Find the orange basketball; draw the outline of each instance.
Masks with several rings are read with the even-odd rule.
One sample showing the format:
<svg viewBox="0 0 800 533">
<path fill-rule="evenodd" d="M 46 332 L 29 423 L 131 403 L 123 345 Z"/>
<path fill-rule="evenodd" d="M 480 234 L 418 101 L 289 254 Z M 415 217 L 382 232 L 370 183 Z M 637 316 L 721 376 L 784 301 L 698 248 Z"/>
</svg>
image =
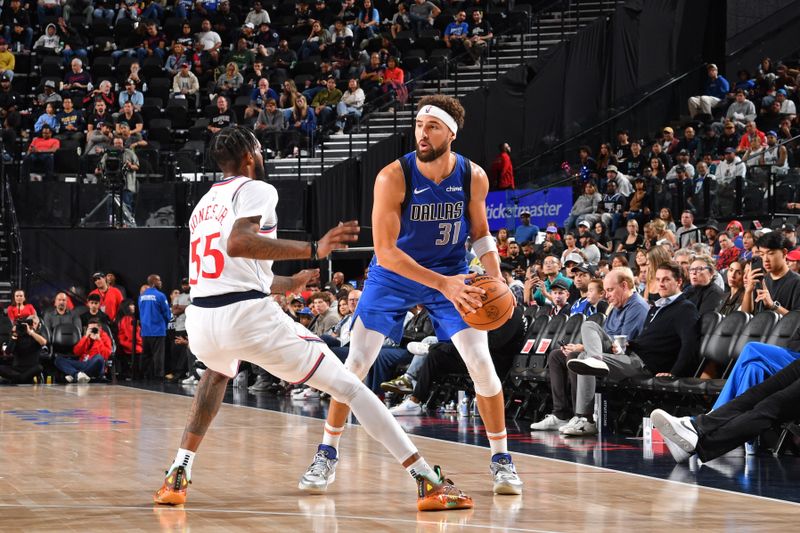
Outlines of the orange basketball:
<svg viewBox="0 0 800 533">
<path fill-rule="evenodd" d="M 499 328 L 511 318 L 514 308 L 514 298 L 506 283 L 489 276 L 479 276 L 474 278 L 471 284 L 484 290 L 485 294 L 481 295 L 482 305 L 475 313 L 466 314 L 463 318 L 466 323 L 476 329 L 490 331 Z"/>
</svg>

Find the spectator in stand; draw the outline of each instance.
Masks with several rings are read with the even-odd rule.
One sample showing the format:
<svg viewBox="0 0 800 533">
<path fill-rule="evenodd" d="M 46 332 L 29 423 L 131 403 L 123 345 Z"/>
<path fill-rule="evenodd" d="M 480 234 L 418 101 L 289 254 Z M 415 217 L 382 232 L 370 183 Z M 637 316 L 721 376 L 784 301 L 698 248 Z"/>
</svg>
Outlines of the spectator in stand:
<svg viewBox="0 0 800 533">
<path fill-rule="evenodd" d="M 316 116 L 313 109 L 309 107 L 304 96 L 300 95 L 296 98 L 287 123 L 287 130 L 289 137 L 287 147 L 292 150 L 291 157 L 300 157 L 301 146 L 311 148 L 313 145 L 313 135 L 317 125 Z"/>
<path fill-rule="evenodd" d="M 134 331 L 133 326 L 136 319 L 135 314 L 135 303 L 131 300 L 125 300 L 122 304 L 117 319 L 118 343 L 118 348 L 116 361 L 119 367 L 118 371 L 120 378 L 128 380 L 132 377 L 131 372 L 134 348 Z M 141 356 L 143 349 L 143 342 L 141 336 L 141 327 L 137 322 L 135 337 L 135 352 L 137 356 Z"/>
<path fill-rule="evenodd" d="M 479 9 L 475 9 L 472 13 L 472 20 L 469 31 L 469 37 L 464 43 L 472 59 L 473 64 L 477 64 L 484 52 L 487 48 L 489 43 L 493 38 L 493 33 L 491 24 L 487 20 L 483 19 L 483 12 Z"/>
<path fill-rule="evenodd" d="M 118 98 L 118 105 L 123 110 L 126 103 L 130 102 L 134 111 L 139 112 L 144 104 L 144 96 L 141 91 L 137 90 L 136 83 L 133 79 L 127 79 L 125 83 L 125 91 L 121 91 Z"/>
<path fill-rule="evenodd" d="M 363 0 L 363 7 L 358 13 L 356 24 L 353 29 L 355 44 L 362 49 L 366 48 L 366 42 L 376 36 L 380 28 L 381 19 L 378 10 L 374 7 L 371 0 Z"/>
<path fill-rule="evenodd" d="M 164 69 L 170 76 L 174 76 L 179 73 L 181 64 L 190 61 L 186 55 L 186 49 L 182 43 L 175 41 L 172 46 L 172 53 L 167 58 L 164 65 Z"/>
<path fill-rule="evenodd" d="M 687 300 L 693 303 L 701 315 L 708 312 L 715 312 L 719 310 L 725 298 L 723 291 L 713 280 L 716 273 L 712 257 L 700 255 L 694 258 L 688 269 L 691 285 L 683 293 Z M 720 236 L 728 237 L 724 233 Z"/>
<path fill-rule="evenodd" d="M 142 134 L 132 130 L 127 122 L 122 119 L 117 125 L 118 133 L 114 136 L 121 138 L 123 142 L 123 146 L 127 149 L 135 150 L 135 149 L 148 146 L 148 142 L 144 140 Z"/>
<path fill-rule="evenodd" d="M 519 243 L 529 242 L 534 243 L 539 233 L 540 229 L 537 225 L 531 224 L 531 214 L 527 211 L 519 212 L 520 225 L 516 226 L 514 238 Z"/>
<path fill-rule="evenodd" d="M 747 123 L 754 121 L 757 115 L 755 106 L 746 96 L 746 91 L 738 88 L 735 92 L 735 98 L 728 108 L 724 118 L 721 122 L 716 122 L 711 126 L 721 133 L 725 124 L 731 122 L 739 133 L 744 131 Z"/>
<path fill-rule="evenodd" d="M 329 31 L 323 27 L 319 21 L 314 21 L 311 25 L 310 32 L 306 38 L 301 44 L 298 53 L 298 59 L 302 61 L 307 59 L 311 56 L 324 54 L 328 46 L 333 42 Z"/>
<path fill-rule="evenodd" d="M 712 63 L 707 65 L 708 80 L 705 87 L 703 95 L 690 97 L 688 101 L 688 107 L 690 115 L 693 120 L 699 113 L 709 117 L 713 114 L 713 110 L 719 103 L 724 101 L 730 88 L 729 82 L 724 77 L 720 76 L 716 65 Z"/>
<path fill-rule="evenodd" d="M 724 125 L 724 129 L 717 142 L 716 147 L 715 155 L 718 159 L 723 157 L 727 148 L 732 148 L 735 150 L 739 144 L 741 137 L 736 130 L 735 122 L 730 121 L 726 121 Z"/>
<path fill-rule="evenodd" d="M 61 87 L 62 96 L 65 97 L 68 95 L 72 97 L 73 102 L 82 102 L 87 95 L 92 83 L 91 75 L 83 68 L 83 64 L 81 58 L 73 58 L 71 62 L 71 71 L 67 72 L 64 77 L 64 82 Z"/>
<path fill-rule="evenodd" d="M 207 127 L 209 133 L 209 137 L 224 128 L 228 126 L 237 124 L 235 113 L 229 108 L 229 104 L 227 98 L 221 95 L 216 98 L 217 108 L 216 112 L 211 118 Z"/>
<path fill-rule="evenodd" d="M 99 123 L 103 122 L 110 126 L 113 125 L 114 120 L 112 114 L 108 111 L 108 107 L 104 99 L 99 99 L 94 102 L 93 110 L 89 111 L 85 119 L 87 132 L 91 133 L 95 129 L 99 128 Z"/>
<path fill-rule="evenodd" d="M 698 214 L 698 217 L 707 217 L 710 210 L 713 211 L 714 207 L 713 203 L 716 190 L 716 177 L 709 172 L 709 168 L 706 162 L 701 161 L 697 163 L 696 173 L 692 180 L 692 189 L 687 195 L 686 202 L 688 209 Z M 706 200 L 708 200 L 708 208 L 706 205 Z"/>
<path fill-rule="evenodd" d="M 433 27 L 434 19 L 440 15 L 441 11 L 435 4 L 427 0 L 414 0 L 408 9 L 408 15 L 412 29 L 418 37 L 423 30 L 431 29 Z"/>
<path fill-rule="evenodd" d="M 191 101 L 193 100 L 195 106 L 199 106 L 200 92 L 200 88 L 199 81 L 195 75 L 191 72 L 189 63 L 186 60 L 179 65 L 179 72 L 173 77 L 172 98 L 184 98 Z"/>
<path fill-rule="evenodd" d="M 100 156 L 104 151 L 112 146 L 113 142 L 113 132 L 110 123 L 102 122 L 98 122 L 97 128 L 91 129 L 87 135 L 87 142 L 84 155 L 89 156 Z"/>
<path fill-rule="evenodd" d="M 755 246 L 755 235 L 752 230 L 748 230 L 743 232 L 742 237 L 742 248 L 739 259 L 742 261 L 749 261 L 753 258 L 754 254 Z"/>
<path fill-rule="evenodd" d="M 145 24 L 145 34 L 138 48 L 133 51 L 133 55 L 137 57 L 141 64 L 146 58 L 153 57 L 158 58 L 163 65 L 164 59 L 167 55 L 166 47 L 167 39 L 163 32 L 159 31 L 157 24 L 153 22 Z"/>
<path fill-rule="evenodd" d="M 540 421 L 531 425 L 531 429 L 537 431 L 555 431 L 570 426 L 570 434 L 579 435 L 592 435 L 598 432 L 593 417 L 594 407 L 595 377 L 588 375 L 579 375 L 573 372 L 568 372 L 568 362 L 580 358 L 597 357 L 601 354 L 616 351 L 617 347 L 613 341 L 613 337 L 624 334 L 629 341 L 634 340 L 641 331 L 648 313 L 648 305 L 634 290 L 634 277 L 629 268 L 615 268 L 603 280 L 604 290 L 611 310 L 602 327 L 594 322 L 585 321 L 581 329 L 581 342 L 574 344 L 568 344 L 550 351 L 548 369 L 553 400 L 553 412 Z M 573 395 L 571 405 L 567 396 L 568 382 Z"/>
<path fill-rule="evenodd" d="M 45 110 L 37 119 L 34 125 L 34 133 L 41 133 L 43 125 L 47 125 L 52 131 L 58 131 L 59 123 L 56 114 L 56 105 L 52 103 L 45 104 Z"/>
<path fill-rule="evenodd" d="M 54 178 L 53 174 L 54 166 L 54 154 L 60 147 L 60 141 L 53 137 L 53 131 L 49 124 L 44 124 L 41 128 L 41 136 L 33 139 L 30 144 L 23 162 L 22 176 L 30 176 L 32 166 L 37 166 L 41 164 L 44 168 L 45 175 L 45 179 L 50 179 Z"/>
<path fill-rule="evenodd" d="M 59 355 L 55 357 L 54 365 L 65 374 L 65 378 L 68 383 L 76 382 L 81 383 L 87 383 L 93 378 L 98 378 L 103 375 L 106 361 L 111 357 L 112 345 L 111 339 L 101 326 L 97 318 L 91 318 L 88 323 L 83 337 L 78 342 L 73 349 L 74 358 Z"/>
<path fill-rule="evenodd" d="M 598 153 L 597 162 L 597 171 L 601 174 L 607 172 L 610 167 L 616 168 L 616 158 L 613 153 L 613 149 L 609 143 L 601 143 Z"/>
<path fill-rule="evenodd" d="M 552 284 L 557 280 L 563 280 L 567 283 L 567 287 L 572 286 L 572 281 L 561 273 L 561 262 L 557 256 L 546 256 L 543 262 L 542 269 L 544 280 L 536 276 L 531 279 L 530 283 L 526 282 L 525 287 L 525 301 L 530 303 L 534 302 L 541 306 L 545 305 L 550 302 L 552 302 L 551 291 Z M 531 295 L 533 288 L 536 291 Z"/>
<path fill-rule="evenodd" d="M 72 326 L 76 329 L 81 330 L 82 328 L 80 317 L 67 307 L 67 296 L 65 292 L 60 292 L 55 295 L 53 309 L 44 313 L 43 322 L 45 326 L 50 333 L 54 332 L 57 327 L 63 324 L 67 324 Z"/>
<path fill-rule="evenodd" d="M 745 125 L 745 132 L 740 139 L 740 141 L 736 149 L 737 154 L 744 154 L 752 145 L 755 138 L 759 139 L 761 144 L 766 144 L 766 136 L 763 132 L 759 130 L 755 122 L 751 121 Z"/>
<path fill-rule="evenodd" d="M 26 301 L 26 295 L 24 290 L 19 288 L 14 290 L 13 295 L 13 303 L 5 310 L 9 320 L 13 323 L 18 319 L 24 318 L 32 316 L 37 316 L 37 313 L 34 307 Z"/>
<path fill-rule="evenodd" d="M 684 138 L 680 140 L 676 148 L 679 154 L 685 152 L 688 156 L 688 163 L 696 159 L 699 145 L 699 141 L 692 126 L 687 126 L 684 130 Z"/>
<path fill-rule="evenodd" d="M 245 24 L 250 23 L 254 25 L 255 27 L 259 27 L 263 22 L 269 24 L 271 21 L 268 11 L 264 10 L 260 1 L 256 0 L 253 4 L 253 8 L 247 13 L 245 20 Z"/>
<path fill-rule="evenodd" d="M 773 176 L 783 176 L 787 174 L 789 170 L 788 155 L 788 151 L 784 145 L 778 145 L 778 134 L 774 131 L 767 131 L 767 143 L 763 150 L 759 159 L 759 164 L 770 167 Z"/>
<path fill-rule="evenodd" d="M 359 81 L 355 78 L 351 78 L 348 82 L 348 89 L 343 93 L 341 98 L 336 107 L 337 119 L 336 121 L 337 135 L 344 135 L 345 121 L 347 117 L 352 117 L 356 122 L 360 119 L 365 99 L 364 91 L 359 86 Z"/>
<path fill-rule="evenodd" d="M 670 127 L 665 127 L 662 131 L 662 139 L 660 143 L 663 152 L 671 157 L 677 152 L 678 148 L 677 148 L 680 141 L 674 136 L 674 130 Z M 669 162 L 665 162 L 665 167 L 669 168 L 671 166 Z"/>
<path fill-rule="evenodd" d="M 38 317 L 34 315 L 25 318 L 19 322 L 12 322 L 11 335 L 8 343 L 5 348 L 5 354 L 12 356 L 11 361 L 0 359 L 0 377 L 16 384 L 31 383 L 35 377 L 42 373 L 42 367 L 40 363 L 40 357 L 47 344 L 47 339 L 40 333 L 40 322 Z M 4 354 L 0 350 L 0 357 Z"/>
<path fill-rule="evenodd" d="M 270 98 L 266 100 L 266 108 L 259 111 L 254 127 L 255 133 L 262 145 L 270 149 L 276 154 L 276 158 L 280 158 L 282 143 L 282 137 L 285 127 L 285 117 L 282 111 L 278 110 L 275 99 Z"/>
<path fill-rule="evenodd" d="M 63 109 L 56 115 L 56 119 L 58 126 L 58 133 L 57 137 L 61 140 L 73 140 L 82 143 L 84 139 L 85 124 L 82 113 L 74 109 L 72 100 L 69 96 L 63 99 Z"/>
<path fill-rule="evenodd" d="M 135 108 L 133 101 L 126 101 L 122 106 L 120 113 L 115 116 L 115 125 L 116 129 L 115 133 L 121 134 L 123 126 L 127 126 L 133 134 L 141 134 L 143 131 L 143 117 Z"/>
<path fill-rule="evenodd" d="M 16 63 L 14 54 L 8 50 L 8 44 L 4 38 L 0 38 L 0 75 L 4 75 L 12 79 L 13 79 L 15 64 Z"/>
<path fill-rule="evenodd" d="M 684 210 L 681 214 L 681 227 L 677 229 L 676 236 L 677 244 L 678 248 L 686 248 L 695 243 L 701 241 L 701 233 L 699 228 L 694 225 L 694 214 L 689 210 Z"/>
<path fill-rule="evenodd" d="M 399 32 L 412 30 L 412 25 L 407 5 L 402 2 L 397 5 L 397 11 L 393 16 L 391 20 L 390 32 L 391 32 L 392 39 L 396 39 Z"/>
<path fill-rule="evenodd" d="M 454 21 L 447 25 L 444 32 L 443 39 L 447 47 L 451 49 L 453 56 L 461 55 L 466 50 L 464 43 L 468 37 L 469 29 L 469 25 L 466 21 L 467 16 L 465 10 L 460 10 L 456 13 Z"/>
<path fill-rule="evenodd" d="M 736 261 L 739 259 L 740 249 L 736 247 L 733 241 L 727 233 L 722 233 L 718 236 L 718 240 L 720 247 L 720 252 L 716 264 L 716 268 L 721 271 L 727 268 L 731 263 Z"/>
<path fill-rule="evenodd" d="M 761 253 L 763 268 L 752 268 L 752 264 L 747 265 L 744 276 L 745 290 L 742 301 L 741 310 L 748 313 L 755 313 L 762 310 L 772 310 L 782 315 L 794 310 L 800 309 L 800 275 L 790 271 L 786 262 L 789 244 L 785 238 L 780 232 L 775 231 L 763 235 L 757 239 L 756 244 Z M 761 288 L 757 287 L 759 281 Z"/>
<path fill-rule="evenodd" d="M 506 190 L 515 188 L 513 166 L 510 155 L 511 151 L 509 143 L 501 143 L 499 146 L 499 153 L 493 162 L 489 173 L 490 179 L 490 190 Z M 521 242 L 532 239 L 529 238 L 525 239 L 517 239 Z"/>
<path fill-rule="evenodd" d="M 497 231 L 496 238 L 496 243 L 498 250 L 498 255 L 502 258 L 507 257 L 508 253 L 509 235 L 507 228 L 501 228 Z"/>
<path fill-rule="evenodd" d="M 732 185 L 736 177 L 744 178 L 747 171 L 746 166 L 736 154 L 735 148 L 726 148 L 723 161 L 719 163 L 715 176 L 720 185 Z"/>
<path fill-rule="evenodd" d="M 113 23 L 115 12 L 113 8 L 115 4 L 110 0 L 93 0 L 94 9 L 92 13 L 95 19 L 105 19 L 110 27 Z"/>
<path fill-rule="evenodd" d="M 109 286 L 104 272 L 95 272 L 92 277 L 95 287 L 88 295 L 96 294 L 100 299 L 99 309 L 107 315 L 110 322 L 115 320 L 121 303 L 123 299 L 121 292 L 115 287 Z"/>
<path fill-rule="evenodd" d="M 231 100 L 235 100 L 244 82 L 244 79 L 235 62 L 229 62 L 226 66 L 225 71 L 217 78 L 214 90 L 215 93 L 220 96 L 224 96 Z"/>
<path fill-rule="evenodd" d="M 800 249 L 796 249 L 789 252 L 786 257 L 787 264 L 792 272 L 800 273 Z"/>
<path fill-rule="evenodd" d="M 523 302 L 524 296 L 524 284 L 513 276 L 516 269 L 514 264 L 503 261 L 500 264 L 501 273 L 505 282 L 506 282 L 515 298 L 516 301 L 520 303 Z"/>
<path fill-rule="evenodd" d="M 317 117 L 318 124 L 324 128 L 332 123 L 336 116 L 336 107 L 339 103 L 342 97 L 342 92 L 336 86 L 336 79 L 331 75 L 326 81 L 326 88 L 317 93 L 312 102 L 312 106 Z"/>
<path fill-rule="evenodd" d="M 254 39 L 256 59 L 260 58 L 264 59 L 274 54 L 279 47 L 280 37 L 278 33 L 273 29 L 271 27 L 269 23 L 263 23 L 259 26 L 259 30 Z"/>
<path fill-rule="evenodd" d="M 108 109 L 114 109 L 117 101 L 112 90 L 112 86 L 111 82 L 107 80 L 100 81 L 99 87 L 88 93 L 82 102 L 83 108 L 94 106 L 94 103 L 99 100 L 103 101 Z M 87 110 L 90 112 L 93 110 L 89 109 Z"/>
<path fill-rule="evenodd" d="M 204 19 L 201 23 L 201 32 L 197 33 L 197 38 L 200 42 L 202 51 L 212 51 L 220 49 L 222 45 L 222 40 L 219 34 L 212 30 L 210 19 Z"/>
<path fill-rule="evenodd" d="M 257 82 L 257 86 L 252 90 L 248 106 L 244 111 L 244 117 L 246 120 L 258 116 L 260 112 L 266 108 L 267 101 L 270 99 L 277 101 L 279 97 L 277 93 L 269 86 L 269 82 L 267 78 L 260 78 Z"/>
<path fill-rule="evenodd" d="M 5 41 L 11 45 L 19 53 L 22 49 L 30 51 L 32 49 L 33 37 L 33 32 L 28 11 L 22 7 L 20 0 L 11 0 L 9 6 L 4 6 L 0 20 L 2 21 Z"/>
<path fill-rule="evenodd" d="M 602 197 L 597 191 L 596 185 L 591 181 L 584 184 L 584 192 L 574 203 L 567 218 L 564 223 L 564 227 L 565 231 L 569 231 L 575 228 L 576 223 L 586 220 L 593 222 L 601 218 L 597 213 Z"/>
<path fill-rule="evenodd" d="M 515 270 L 524 272 L 524 270 L 528 267 L 526 258 L 521 252 L 521 248 L 518 242 L 514 241 L 510 241 L 508 245 L 508 254 L 504 261 L 514 266 Z"/>
<path fill-rule="evenodd" d="M 396 57 L 390 55 L 386 61 L 386 67 L 384 71 L 383 82 L 381 87 L 383 94 L 387 97 L 390 102 L 394 100 L 402 106 L 407 102 L 408 96 L 408 92 L 404 83 L 405 77 L 404 71 L 398 64 Z M 394 112 L 393 104 L 386 110 L 389 112 Z"/>
<path fill-rule="evenodd" d="M 784 223 L 781 227 L 781 231 L 783 235 L 786 240 L 787 250 L 792 251 L 797 248 L 797 237 L 796 228 L 794 224 L 788 223 Z"/>
<path fill-rule="evenodd" d="M 776 93 L 776 101 L 781 104 L 779 112 L 783 117 L 789 118 L 790 121 L 794 121 L 797 113 L 795 102 L 788 97 L 787 89 L 781 88 Z"/>
<path fill-rule="evenodd" d="M 57 55 L 61 53 L 63 46 L 60 36 L 57 33 L 56 25 L 52 23 L 46 25 L 44 34 L 39 37 L 33 45 L 33 49 L 37 54 L 46 55 Z"/>
<path fill-rule="evenodd" d="M 44 109 L 49 102 L 59 108 L 62 102 L 62 97 L 56 91 L 56 81 L 51 79 L 45 81 L 42 92 L 37 95 L 33 105 Z"/>
<path fill-rule="evenodd" d="M 138 369 L 141 377 L 146 379 L 155 378 L 161 381 L 165 376 L 165 343 L 167 332 L 167 327 L 173 317 L 170 307 L 165 295 L 161 292 L 162 282 L 160 276 L 152 273 L 147 279 L 147 287 L 140 295 L 138 301 L 141 323 L 141 331 L 143 343 L 143 352 L 140 360 L 141 364 Z"/>
<path fill-rule="evenodd" d="M 381 63 L 380 56 L 377 52 L 370 55 L 370 62 L 365 67 L 360 76 L 361 85 L 366 95 L 368 100 L 371 100 L 379 95 L 380 91 L 380 87 L 382 83 L 385 70 L 385 66 Z"/>
<path fill-rule="evenodd" d="M 630 154 L 626 159 L 624 163 L 621 167 L 627 176 L 638 177 L 642 175 L 647 163 L 647 159 L 642 152 L 642 141 L 634 139 L 630 144 Z"/>
<path fill-rule="evenodd" d="M 726 274 L 728 288 L 723 297 L 722 303 L 719 309 L 719 313 L 724 317 L 739 309 L 741 305 L 744 292 L 744 262 L 740 261 L 734 261 L 727 267 Z"/>
<path fill-rule="evenodd" d="M 332 295 L 327 292 L 317 292 L 311 295 L 311 304 L 316 314 L 309 327 L 311 332 L 318 336 L 325 334 L 338 323 L 341 318 L 336 307 L 331 305 L 332 301 Z"/>
<path fill-rule="evenodd" d="M 71 61 L 74 57 L 79 57 L 86 63 L 88 55 L 86 39 L 82 35 L 80 31 L 68 23 L 65 18 L 59 17 L 57 21 L 57 31 L 63 45 L 62 54 L 64 58 L 64 66 L 69 65 Z"/>
</svg>

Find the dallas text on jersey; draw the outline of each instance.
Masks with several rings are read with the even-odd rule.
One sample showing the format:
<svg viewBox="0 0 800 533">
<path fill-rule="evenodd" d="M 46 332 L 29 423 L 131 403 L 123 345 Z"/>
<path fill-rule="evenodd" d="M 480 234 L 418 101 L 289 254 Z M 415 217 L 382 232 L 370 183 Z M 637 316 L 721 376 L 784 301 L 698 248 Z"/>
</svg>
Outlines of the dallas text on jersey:
<svg viewBox="0 0 800 533">
<path fill-rule="evenodd" d="M 428 204 L 412 204 L 411 207 L 410 219 L 413 221 L 437 221 L 458 219 L 462 217 L 464 208 L 464 201 L 457 202 L 432 203 Z"/>
</svg>

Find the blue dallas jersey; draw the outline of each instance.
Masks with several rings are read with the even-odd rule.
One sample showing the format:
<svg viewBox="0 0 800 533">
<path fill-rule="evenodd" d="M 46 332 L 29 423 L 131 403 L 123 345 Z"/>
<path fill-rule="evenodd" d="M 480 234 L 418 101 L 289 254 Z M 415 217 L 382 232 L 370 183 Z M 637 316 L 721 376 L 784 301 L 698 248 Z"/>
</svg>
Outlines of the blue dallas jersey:
<svg viewBox="0 0 800 533">
<path fill-rule="evenodd" d="M 399 160 L 403 168 L 406 185 L 406 193 L 401 209 L 401 226 L 396 246 L 424 267 L 445 275 L 461 274 L 467 271 L 465 243 L 470 231 L 468 214 L 471 180 L 471 168 L 469 159 L 457 154 L 454 171 L 438 185 L 421 174 L 416 165 L 416 152 L 403 155 Z M 373 257 L 368 275 L 369 280 L 410 281 L 380 266 L 377 262 L 377 258 Z"/>
</svg>

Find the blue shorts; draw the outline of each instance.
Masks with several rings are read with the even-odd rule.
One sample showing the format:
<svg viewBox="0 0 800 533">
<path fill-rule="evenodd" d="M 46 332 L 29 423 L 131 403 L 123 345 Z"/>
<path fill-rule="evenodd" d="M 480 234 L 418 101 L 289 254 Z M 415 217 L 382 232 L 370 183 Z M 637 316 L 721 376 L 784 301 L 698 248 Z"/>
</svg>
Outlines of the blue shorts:
<svg viewBox="0 0 800 533">
<path fill-rule="evenodd" d="M 407 312 L 416 305 L 422 305 L 429 311 L 438 341 L 447 341 L 455 334 L 468 327 L 455 307 L 441 292 L 405 278 L 402 282 L 393 281 L 390 285 L 383 279 L 374 279 L 370 270 L 370 276 L 366 282 L 353 317 L 353 323 L 359 317 L 367 329 L 379 332 L 397 343 L 401 341 L 403 334 L 403 323 Z"/>
</svg>

